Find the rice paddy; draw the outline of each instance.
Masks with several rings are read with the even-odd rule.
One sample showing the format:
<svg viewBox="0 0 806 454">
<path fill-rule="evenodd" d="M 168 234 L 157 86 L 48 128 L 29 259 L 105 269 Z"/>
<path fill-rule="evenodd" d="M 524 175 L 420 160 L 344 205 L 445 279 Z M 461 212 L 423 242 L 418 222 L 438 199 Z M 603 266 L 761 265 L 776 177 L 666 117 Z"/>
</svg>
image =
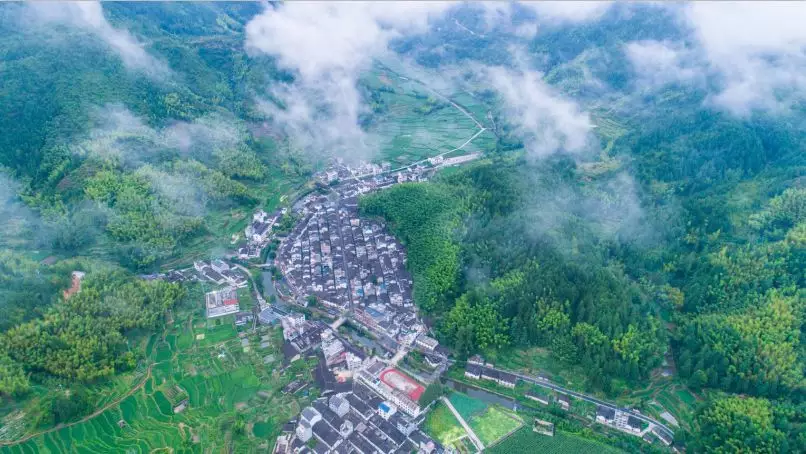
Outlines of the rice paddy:
<svg viewBox="0 0 806 454">
<path fill-rule="evenodd" d="M 87 453 L 110 452 L 140 453 L 165 451 L 178 452 L 250 452 L 270 450 L 282 424 L 298 412 L 301 404 L 297 397 L 282 394 L 278 390 L 294 379 L 310 380 L 310 369 L 302 360 L 295 363 L 283 374 L 277 371 L 277 360 L 264 363 L 264 357 L 271 354 L 280 359 L 281 334 L 277 328 L 265 328 L 259 333 L 238 333 L 230 320 L 210 324 L 204 319 L 200 299 L 195 306 L 178 310 L 173 325 L 148 340 L 145 350 L 151 362 L 132 373 L 113 380 L 108 386 L 121 388 L 122 392 L 111 393 L 99 403 L 100 410 L 79 421 L 64 427 L 51 429 L 20 444 L 0 448 L 1 453 Z M 266 348 L 254 348 L 245 353 L 240 340 L 245 337 L 255 347 L 261 343 L 261 337 L 270 341 Z M 236 419 L 244 420 L 247 430 L 235 423 Z M 132 385 L 123 389 L 125 383 Z"/>
</svg>

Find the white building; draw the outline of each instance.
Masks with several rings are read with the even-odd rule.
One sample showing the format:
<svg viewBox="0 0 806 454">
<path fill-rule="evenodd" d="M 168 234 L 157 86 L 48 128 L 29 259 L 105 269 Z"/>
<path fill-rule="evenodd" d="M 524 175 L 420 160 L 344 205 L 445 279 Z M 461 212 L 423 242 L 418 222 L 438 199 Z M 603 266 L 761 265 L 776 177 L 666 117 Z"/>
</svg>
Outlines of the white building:
<svg viewBox="0 0 806 454">
<path fill-rule="evenodd" d="M 360 357 L 350 352 L 347 352 L 346 355 L 347 368 L 351 371 L 355 371 L 361 368 L 363 363 Z"/>
<path fill-rule="evenodd" d="M 439 345 L 437 340 L 426 335 L 422 334 L 422 335 L 418 336 L 416 340 L 416 345 L 428 350 L 432 351 Z"/>
<path fill-rule="evenodd" d="M 331 397 L 328 404 L 329 408 L 335 413 L 341 417 L 343 417 L 349 412 L 350 406 L 348 400 L 338 394 Z"/>
<path fill-rule="evenodd" d="M 216 272 L 221 273 L 225 271 L 229 271 L 230 267 L 227 263 L 222 260 L 218 259 L 211 261 L 211 266 Z"/>
</svg>

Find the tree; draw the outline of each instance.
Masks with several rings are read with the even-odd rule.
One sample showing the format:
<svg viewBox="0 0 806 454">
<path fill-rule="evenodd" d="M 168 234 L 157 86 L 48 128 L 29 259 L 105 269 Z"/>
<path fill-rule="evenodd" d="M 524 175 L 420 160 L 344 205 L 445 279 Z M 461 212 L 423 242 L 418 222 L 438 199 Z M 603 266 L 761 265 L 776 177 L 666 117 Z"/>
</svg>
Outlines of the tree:
<svg viewBox="0 0 806 454">
<path fill-rule="evenodd" d="M 759 398 L 721 397 L 709 402 L 696 416 L 696 422 L 699 427 L 695 451 L 714 453 L 733 452 L 774 453 L 780 452 L 786 436 L 779 430 L 774 427 L 772 406 L 768 400 Z"/>
<path fill-rule="evenodd" d="M 443 395 L 444 391 L 443 387 L 440 383 L 436 382 L 427 386 L 420 397 L 418 401 L 421 408 L 424 408 Z"/>
<path fill-rule="evenodd" d="M 0 396 L 5 395 L 17 395 L 26 392 L 30 387 L 28 379 L 21 365 L 13 361 L 7 354 L 0 352 Z"/>
</svg>

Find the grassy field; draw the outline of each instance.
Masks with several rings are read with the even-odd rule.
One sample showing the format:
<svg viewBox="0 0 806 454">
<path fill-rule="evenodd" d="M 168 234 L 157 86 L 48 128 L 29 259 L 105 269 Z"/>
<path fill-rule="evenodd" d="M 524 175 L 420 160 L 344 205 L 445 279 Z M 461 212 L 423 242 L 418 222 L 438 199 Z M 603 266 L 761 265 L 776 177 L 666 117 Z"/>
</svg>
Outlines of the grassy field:
<svg viewBox="0 0 806 454">
<path fill-rule="evenodd" d="M 459 414 L 467 421 L 468 421 L 475 416 L 482 413 L 487 409 L 487 405 L 480 400 L 472 398 L 463 393 L 457 392 L 453 392 L 449 397 L 450 402 L 456 409 Z"/>
<path fill-rule="evenodd" d="M 119 377 L 105 385 L 110 390 L 98 404 L 99 411 L 82 421 L 34 437 L 22 444 L 0 448 L 2 453 L 193 452 L 260 452 L 269 451 L 282 424 L 296 414 L 309 398 L 284 395 L 278 391 L 293 379 L 310 380 L 311 364 L 299 360 L 283 374 L 278 369 L 282 336 L 277 328 L 264 328 L 258 333 L 242 334 L 253 348 L 245 352 L 231 319 L 223 320 L 221 324 L 208 324 L 204 317 L 201 299 L 193 298 L 186 305 L 176 310 L 173 323 L 161 333 L 147 338 L 145 350 L 148 358 L 135 372 Z M 187 399 L 188 405 L 185 410 L 174 414 L 174 408 Z M 269 348 L 257 349 L 262 337 L 271 341 Z M 264 357 L 271 354 L 277 359 L 264 364 Z M 34 428 L 17 432 L 37 433 Z"/>
<path fill-rule="evenodd" d="M 370 127 L 370 135 L 380 151 L 374 160 L 391 162 L 393 167 L 407 164 L 452 150 L 462 145 L 481 129 L 474 120 L 420 83 L 384 67 L 376 67 L 373 71 L 362 78 L 362 82 L 377 92 L 381 102 L 386 107 L 384 112 L 377 114 L 375 123 Z M 485 131 L 455 154 L 489 151 L 495 148 L 496 138 L 492 132 Z M 461 105 L 482 124 L 485 125 L 488 107 L 472 97 L 459 93 Z M 445 95 L 453 96 L 450 92 Z"/>
<path fill-rule="evenodd" d="M 450 410 L 444 403 L 440 402 L 428 413 L 423 427 L 426 433 L 438 441 L 445 446 L 451 446 L 464 437 L 466 437 L 466 433 L 458 421 Z"/>
<path fill-rule="evenodd" d="M 529 427 L 524 427 L 500 443 L 485 451 L 491 454 L 503 454 L 532 452 L 536 453 L 561 454 L 595 453 L 600 454 L 614 454 L 624 452 L 615 448 L 588 439 L 557 431 L 554 437 L 547 436 L 536 433 Z"/>
<path fill-rule="evenodd" d="M 486 446 L 491 446 L 510 433 L 523 425 L 521 421 L 508 412 L 496 407 L 491 407 L 481 414 L 474 417 L 469 421 L 469 425 L 484 444 Z"/>
</svg>

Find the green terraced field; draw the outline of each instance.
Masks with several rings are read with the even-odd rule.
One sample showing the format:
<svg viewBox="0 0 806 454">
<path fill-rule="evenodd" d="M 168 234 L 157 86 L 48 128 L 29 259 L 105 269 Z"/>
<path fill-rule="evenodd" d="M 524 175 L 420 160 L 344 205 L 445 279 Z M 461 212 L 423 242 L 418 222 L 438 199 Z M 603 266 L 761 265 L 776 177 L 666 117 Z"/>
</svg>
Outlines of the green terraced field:
<svg viewBox="0 0 806 454">
<path fill-rule="evenodd" d="M 273 328 L 249 335 L 251 345 L 258 345 L 261 336 L 268 335 L 273 344 L 260 353 L 244 352 L 232 323 L 209 326 L 204 322 L 200 299 L 195 305 L 176 310 L 175 323 L 162 334 L 146 341 L 152 367 L 139 367 L 134 373 L 119 377 L 103 385 L 113 391 L 98 404 L 107 408 L 83 421 L 38 435 L 24 443 L 0 448 L 0 453 L 94 453 L 105 452 L 138 453 L 169 452 L 222 452 L 232 448 L 234 452 L 258 452 L 270 450 L 282 424 L 296 414 L 305 402 L 277 391 L 299 375 L 310 381 L 311 365 L 301 361 L 294 363 L 283 375 L 276 371 L 277 362 L 263 363 L 263 356 L 271 353 L 280 358 L 281 335 Z M 238 413 L 242 414 L 249 430 L 233 431 L 233 423 Z M 173 408 L 187 398 L 190 406 L 175 415 Z M 137 386 L 136 390 L 127 397 L 121 397 Z M 205 334 L 204 339 L 196 340 L 196 334 Z"/>
<path fill-rule="evenodd" d="M 386 107 L 386 111 L 377 116 L 377 120 L 370 129 L 370 136 L 381 152 L 375 161 L 387 161 L 392 163 L 393 167 L 404 165 L 455 149 L 467 141 L 481 129 L 468 115 L 438 96 L 423 85 L 386 69 L 377 68 L 363 79 L 367 85 L 375 89 L 384 88 L 380 93 L 380 98 Z M 458 151 L 454 152 L 453 156 L 467 153 L 488 151 L 495 148 L 496 140 L 495 135 L 489 131 L 485 131 Z M 488 107 L 465 93 L 457 93 L 456 97 L 461 106 L 483 125 L 487 126 L 486 114 Z M 445 93 L 453 98 L 452 93 Z"/>
</svg>

